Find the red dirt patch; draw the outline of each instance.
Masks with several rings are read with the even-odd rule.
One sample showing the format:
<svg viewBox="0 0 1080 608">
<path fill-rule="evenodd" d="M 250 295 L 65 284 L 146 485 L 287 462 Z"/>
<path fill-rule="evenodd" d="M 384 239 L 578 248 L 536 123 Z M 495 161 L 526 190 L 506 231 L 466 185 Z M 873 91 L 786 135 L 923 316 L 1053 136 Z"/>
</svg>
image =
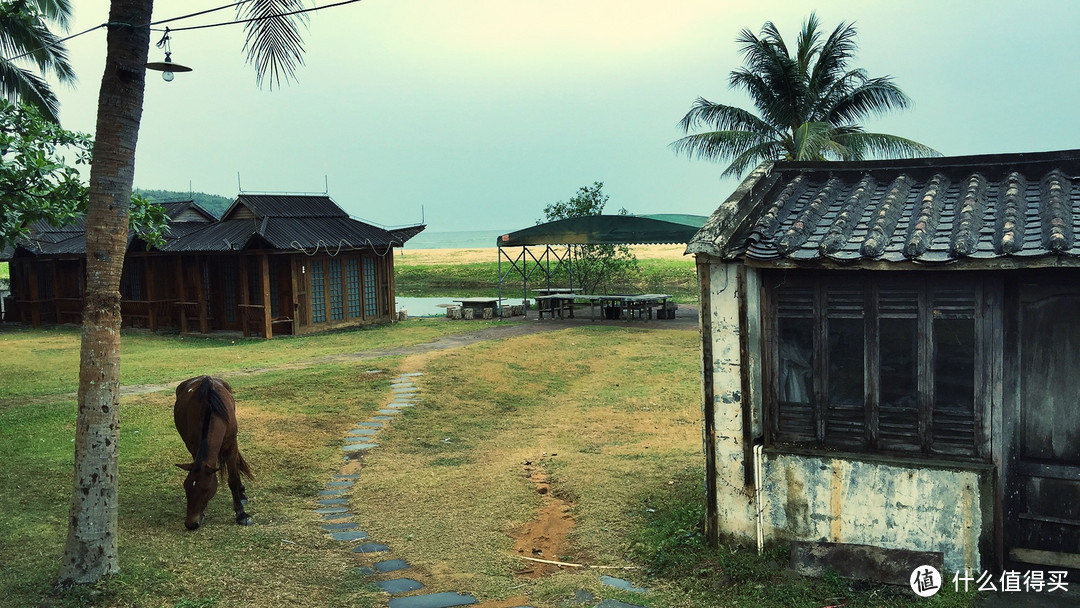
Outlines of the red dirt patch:
<svg viewBox="0 0 1080 608">
<path fill-rule="evenodd" d="M 534 520 L 525 524 L 510 535 L 514 540 L 514 549 L 518 555 L 528 558 L 559 561 L 566 552 L 567 538 L 575 523 L 570 513 L 572 504 L 551 492 L 549 477 L 542 469 L 542 458 L 535 461 L 525 461 L 524 473 L 536 486 L 537 492 L 542 496 L 542 505 Z M 562 568 L 555 564 L 547 564 L 526 559 L 522 570 L 518 571 L 517 575 L 528 578 L 538 578 L 558 571 Z"/>
</svg>

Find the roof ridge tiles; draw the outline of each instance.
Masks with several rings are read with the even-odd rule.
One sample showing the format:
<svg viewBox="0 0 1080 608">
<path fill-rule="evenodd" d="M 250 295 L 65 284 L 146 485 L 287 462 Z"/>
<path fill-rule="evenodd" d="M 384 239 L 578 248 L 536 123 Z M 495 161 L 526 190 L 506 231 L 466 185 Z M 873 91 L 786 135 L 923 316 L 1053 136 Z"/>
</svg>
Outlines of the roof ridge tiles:
<svg viewBox="0 0 1080 608">
<path fill-rule="evenodd" d="M 805 242 L 816 227 L 821 218 L 833 201 L 837 199 L 842 188 L 842 181 L 834 176 L 828 180 L 811 201 L 803 210 L 800 215 L 776 245 L 781 254 L 785 255 L 797 249 Z"/>
<path fill-rule="evenodd" d="M 870 174 L 866 174 L 857 185 L 825 236 L 820 243 L 819 250 L 823 255 L 828 255 L 836 252 L 849 240 L 854 229 L 869 203 L 871 196 L 877 185 Z"/>
<path fill-rule="evenodd" d="M 1072 190 L 1071 180 L 1056 168 L 1043 179 L 1042 184 L 1044 203 L 1042 211 L 1044 230 L 1043 238 L 1045 247 L 1055 253 L 1062 253 L 1071 248 L 1073 239 L 1071 206 L 1068 202 Z"/>
<path fill-rule="evenodd" d="M 917 217 L 912 224 L 904 251 L 904 255 L 911 259 L 917 258 L 926 252 L 935 235 L 938 222 L 944 206 L 945 194 L 949 187 L 950 183 L 947 177 L 939 173 L 933 176 L 919 199 L 921 201 Z"/>
<path fill-rule="evenodd" d="M 1015 253 L 1021 249 L 1024 236 L 1025 221 L 1023 216 L 1027 206 L 1026 192 L 1027 184 L 1025 177 L 1020 172 L 1012 172 L 1006 178 L 1005 188 L 1001 188 L 1000 196 L 1002 213 L 995 232 L 999 237 L 998 248 L 999 252 L 1007 255 Z"/>
<path fill-rule="evenodd" d="M 978 241 L 979 233 L 984 221 L 984 216 L 987 205 L 986 195 L 987 185 L 987 180 L 981 173 L 975 173 L 968 178 L 963 191 L 959 209 L 956 213 L 952 243 L 950 248 L 953 255 L 960 257 L 970 256 L 975 251 Z"/>
<path fill-rule="evenodd" d="M 900 174 L 892 183 L 887 193 L 874 213 L 872 224 L 861 248 L 861 253 L 868 257 L 878 257 L 882 255 L 893 231 L 903 213 L 904 204 L 914 180 L 906 174 Z"/>
</svg>

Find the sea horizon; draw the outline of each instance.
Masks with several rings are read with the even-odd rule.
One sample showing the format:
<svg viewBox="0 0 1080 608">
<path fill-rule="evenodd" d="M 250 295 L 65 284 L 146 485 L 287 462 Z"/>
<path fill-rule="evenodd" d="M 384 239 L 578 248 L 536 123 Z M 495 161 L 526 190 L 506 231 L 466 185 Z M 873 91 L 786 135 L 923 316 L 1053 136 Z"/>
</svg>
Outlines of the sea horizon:
<svg viewBox="0 0 1080 608">
<path fill-rule="evenodd" d="M 429 231 L 425 230 L 408 241 L 404 246 L 404 250 L 417 249 L 453 249 L 476 248 L 495 248 L 499 237 L 507 232 L 496 230 L 452 231 Z"/>
</svg>

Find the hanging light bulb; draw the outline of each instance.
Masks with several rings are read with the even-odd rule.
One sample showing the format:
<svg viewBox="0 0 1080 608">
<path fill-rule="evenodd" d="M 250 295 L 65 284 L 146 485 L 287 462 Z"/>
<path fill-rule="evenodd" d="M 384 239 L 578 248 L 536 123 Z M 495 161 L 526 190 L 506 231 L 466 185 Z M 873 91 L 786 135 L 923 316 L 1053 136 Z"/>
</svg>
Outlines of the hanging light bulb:
<svg viewBox="0 0 1080 608">
<path fill-rule="evenodd" d="M 146 64 L 146 68 L 162 72 L 162 78 L 167 82 L 171 82 L 174 78 L 174 72 L 189 72 L 193 69 L 173 62 L 171 58 L 171 48 L 170 41 L 169 30 L 166 26 L 164 37 L 157 43 L 157 47 L 166 49 L 164 62 L 152 62 Z"/>
</svg>

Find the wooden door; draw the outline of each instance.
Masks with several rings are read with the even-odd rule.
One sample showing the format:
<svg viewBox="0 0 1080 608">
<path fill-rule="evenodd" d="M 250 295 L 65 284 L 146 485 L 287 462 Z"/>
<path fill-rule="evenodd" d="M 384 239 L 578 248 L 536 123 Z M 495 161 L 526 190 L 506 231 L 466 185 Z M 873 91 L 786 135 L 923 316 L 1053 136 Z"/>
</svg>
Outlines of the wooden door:
<svg viewBox="0 0 1080 608">
<path fill-rule="evenodd" d="M 1006 518 L 1004 531 L 1007 555 L 1011 561 L 1080 569 L 1080 313 L 1080 287 L 1021 285 L 1018 290 L 1017 357 L 1019 400 L 1011 413 L 1014 436 L 1010 442 L 1005 498 Z"/>
</svg>

